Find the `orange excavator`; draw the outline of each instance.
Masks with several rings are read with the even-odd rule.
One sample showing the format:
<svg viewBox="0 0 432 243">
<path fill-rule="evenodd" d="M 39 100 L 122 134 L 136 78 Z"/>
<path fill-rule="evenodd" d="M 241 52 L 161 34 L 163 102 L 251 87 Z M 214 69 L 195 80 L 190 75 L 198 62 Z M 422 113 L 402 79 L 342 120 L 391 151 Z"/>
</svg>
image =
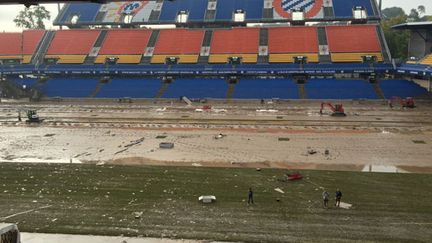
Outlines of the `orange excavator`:
<svg viewBox="0 0 432 243">
<path fill-rule="evenodd" d="M 322 116 L 324 108 L 326 107 L 330 108 L 330 109 L 332 112 L 331 116 L 337 116 L 342 117 L 346 116 L 344 109 L 342 104 L 336 104 L 334 105 L 331 103 L 322 102 L 321 105 L 320 113 Z"/>
<path fill-rule="evenodd" d="M 402 107 L 407 108 L 415 108 L 415 102 L 414 98 L 410 97 L 403 98 L 394 96 L 396 97 L 394 97 L 391 98 L 389 104 L 391 108 L 397 103 L 399 103 Z"/>
</svg>

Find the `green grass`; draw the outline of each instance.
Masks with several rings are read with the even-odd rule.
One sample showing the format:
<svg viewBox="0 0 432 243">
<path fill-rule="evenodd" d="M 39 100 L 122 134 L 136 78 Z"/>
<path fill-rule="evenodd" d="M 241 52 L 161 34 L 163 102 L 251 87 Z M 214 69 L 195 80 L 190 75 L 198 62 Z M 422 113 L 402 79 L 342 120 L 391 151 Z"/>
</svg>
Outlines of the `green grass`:
<svg viewBox="0 0 432 243">
<path fill-rule="evenodd" d="M 321 241 L 346 241 L 429 242 L 432 237 L 432 175 L 312 171 L 303 171 L 306 179 L 295 182 L 279 182 L 287 170 L 265 169 L 259 172 L 253 169 L 174 167 L 70 165 L 66 164 L 16 164 L 2 163 L 0 167 L 0 222 L 2 217 L 48 205 L 53 206 L 10 218 L 6 222 L 18 223 L 21 231 L 31 232 L 144 236 L 255 242 Z M 322 190 L 318 187 L 324 187 L 333 194 L 337 187 L 345 194 L 342 201 L 354 204 L 352 209 L 323 209 L 321 199 Z M 197 201 L 198 196 L 207 194 L 217 196 L 217 204 L 203 205 Z M 248 206 L 246 202 L 249 187 L 254 188 L 256 205 Z M 133 212 L 143 212 L 142 218 L 135 220 Z M 285 195 L 273 190 L 278 187 L 284 190 Z"/>
</svg>

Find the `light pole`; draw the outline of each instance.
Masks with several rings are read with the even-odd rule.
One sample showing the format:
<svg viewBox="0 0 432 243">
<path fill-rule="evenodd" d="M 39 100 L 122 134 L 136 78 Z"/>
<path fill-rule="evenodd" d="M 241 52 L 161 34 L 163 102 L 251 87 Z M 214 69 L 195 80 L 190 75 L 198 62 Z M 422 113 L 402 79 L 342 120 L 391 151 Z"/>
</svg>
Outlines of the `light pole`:
<svg viewBox="0 0 432 243">
<path fill-rule="evenodd" d="M 57 3 L 58 13 L 57 15 L 59 16 L 61 9 L 60 3 Z M 60 30 L 62 30 L 62 25 L 59 26 Z"/>
</svg>

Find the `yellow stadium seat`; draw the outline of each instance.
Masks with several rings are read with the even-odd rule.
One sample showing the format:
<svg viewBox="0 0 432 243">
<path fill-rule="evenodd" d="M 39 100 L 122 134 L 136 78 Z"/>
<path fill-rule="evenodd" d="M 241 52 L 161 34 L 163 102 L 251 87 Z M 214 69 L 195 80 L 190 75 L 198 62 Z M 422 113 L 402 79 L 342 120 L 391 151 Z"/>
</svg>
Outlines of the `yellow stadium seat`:
<svg viewBox="0 0 432 243">
<path fill-rule="evenodd" d="M 101 64 L 105 63 L 106 58 L 110 57 L 114 57 L 118 58 L 117 63 L 120 64 L 139 64 L 141 61 L 142 55 L 98 55 L 95 61 L 96 64 Z"/>
<path fill-rule="evenodd" d="M 432 54 L 431 54 L 427 56 L 420 61 L 420 64 L 428 65 L 432 65 Z"/>
<path fill-rule="evenodd" d="M 270 54 L 269 57 L 269 62 L 272 63 L 293 63 L 294 61 L 294 57 L 299 56 L 306 56 L 308 61 L 308 62 L 315 63 L 319 62 L 319 57 L 317 53 L 294 53 L 289 54 Z"/>
<path fill-rule="evenodd" d="M 179 58 L 178 63 L 187 64 L 193 64 L 198 62 L 198 55 L 178 55 L 172 54 L 174 55 L 154 55 L 151 60 L 151 64 L 161 64 L 165 63 L 166 58 L 169 57 L 177 57 Z"/>
<path fill-rule="evenodd" d="M 45 58 L 57 58 L 59 59 L 57 63 L 60 64 L 83 64 L 86 57 L 86 55 L 46 55 Z"/>
<path fill-rule="evenodd" d="M 31 62 L 32 55 L 24 55 L 23 58 L 22 62 L 23 64 L 27 64 Z"/>
<path fill-rule="evenodd" d="M 33 55 L 22 55 L 24 56 L 19 55 L 15 55 L 13 56 L 0 56 L 0 60 L 11 59 L 21 59 L 23 64 L 26 64 L 30 63 L 32 56 Z"/>
<path fill-rule="evenodd" d="M 233 56 L 240 57 L 242 58 L 242 62 L 245 63 L 257 63 L 257 54 L 214 54 L 209 56 L 209 63 L 226 63 L 228 62 L 228 58 Z"/>
<path fill-rule="evenodd" d="M 377 56 L 377 61 L 382 63 L 383 59 L 382 53 L 331 53 L 331 58 L 332 62 L 363 62 L 362 56 L 370 55 L 373 56 Z"/>
</svg>

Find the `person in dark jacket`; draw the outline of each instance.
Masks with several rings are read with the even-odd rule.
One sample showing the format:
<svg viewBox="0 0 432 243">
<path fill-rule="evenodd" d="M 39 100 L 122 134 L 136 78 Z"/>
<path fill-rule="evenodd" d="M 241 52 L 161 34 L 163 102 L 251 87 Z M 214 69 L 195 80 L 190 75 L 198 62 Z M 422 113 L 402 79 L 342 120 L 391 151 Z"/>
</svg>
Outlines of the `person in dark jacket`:
<svg viewBox="0 0 432 243">
<path fill-rule="evenodd" d="M 248 204 L 254 204 L 253 195 L 253 193 L 252 188 L 249 188 L 248 197 Z"/>
<path fill-rule="evenodd" d="M 340 207 L 340 203 L 342 195 L 342 191 L 341 193 L 340 189 L 337 189 L 336 193 L 335 194 L 335 205 L 336 207 Z"/>
</svg>

